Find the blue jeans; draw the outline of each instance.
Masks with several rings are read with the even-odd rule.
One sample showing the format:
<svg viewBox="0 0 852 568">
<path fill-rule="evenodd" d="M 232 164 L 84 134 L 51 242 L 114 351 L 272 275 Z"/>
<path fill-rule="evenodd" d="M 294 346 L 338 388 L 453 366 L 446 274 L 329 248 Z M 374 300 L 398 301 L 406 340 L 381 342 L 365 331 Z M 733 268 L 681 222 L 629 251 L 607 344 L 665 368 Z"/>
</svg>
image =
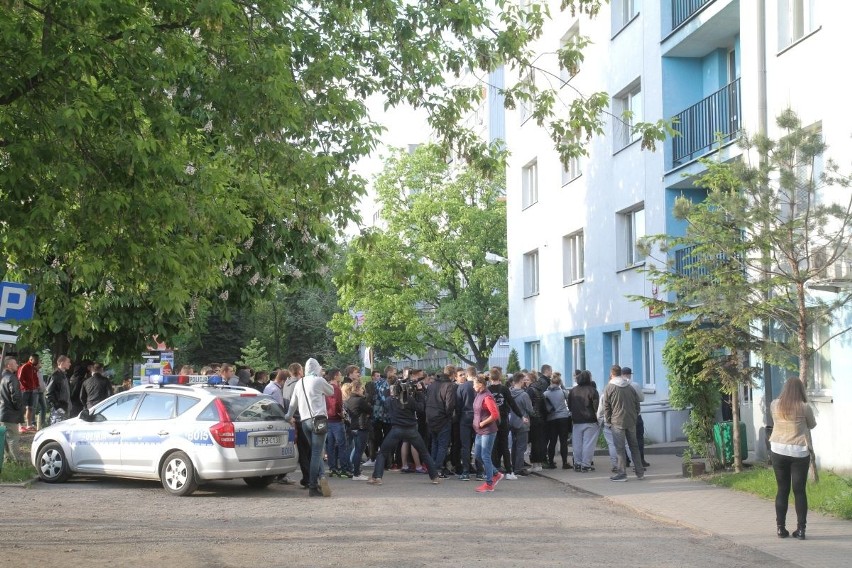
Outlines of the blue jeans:
<svg viewBox="0 0 852 568">
<path fill-rule="evenodd" d="M 348 444 L 346 438 L 346 430 L 343 422 L 334 422 L 328 421 L 328 433 L 326 441 L 326 450 L 328 457 L 328 467 L 333 471 L 339 470 L 346 471 L 351 471 L 351 467 Z"/>
<path fill-rule="evenodd" d="M 477 463 L 483 463 L 484 476 L 487 484 L 492 486 L 495 469 L 492 460 L 492 452 L 497 433 L 480 434 L 476 435 L 474 449 L 474 456 Z"/>
<path fill-rule="evenodd" d="M 301 421 L 302 428 L 310 444 L 311 452 L 308 486 L 310 488 L 317 489 L 318 485 L 318 481 L 323 472 L 323 461 L 322 457 L 326 434 L 317 434 L 313 432 L 313 419 L 308 419 Z"/>
<path fill-rule="evenodd" d="M 431 456 L 437 468 L 442 468 L 446 457 L 451 437 L 452 429 L 452 423 L 448 422 L 441 431 L 432 432 L 431 447 Z"/>
<path fill-rule="evenodd" d="M 349 458 L 353 469 L 353 475 L 358 476 L 361 474 L 361 458 L 363 454 L 370 434 L 369 430 L 352 430 L 353 441 L 352 446 L 352 450 Z"/>
</svg>

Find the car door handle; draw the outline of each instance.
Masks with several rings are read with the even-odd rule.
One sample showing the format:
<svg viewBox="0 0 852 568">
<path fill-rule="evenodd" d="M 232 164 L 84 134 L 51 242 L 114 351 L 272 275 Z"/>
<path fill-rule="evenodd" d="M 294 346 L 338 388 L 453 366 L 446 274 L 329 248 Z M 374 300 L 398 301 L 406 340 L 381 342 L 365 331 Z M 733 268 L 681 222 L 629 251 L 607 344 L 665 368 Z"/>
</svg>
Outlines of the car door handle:
<svg viewBox="0 0 852 568">
<path fill-rule="evenodd" d="M 160 436 L 166 436 L 170 433 L 168 431 L 162 430 L 158 432 L 159 437 Z"/>
<path fill-rule="evenodd" d="M 121 432 L 117 430 L 113 430 L 108 433 L 111 435 L 119 435 L 120 433 Z"/>
</svg>

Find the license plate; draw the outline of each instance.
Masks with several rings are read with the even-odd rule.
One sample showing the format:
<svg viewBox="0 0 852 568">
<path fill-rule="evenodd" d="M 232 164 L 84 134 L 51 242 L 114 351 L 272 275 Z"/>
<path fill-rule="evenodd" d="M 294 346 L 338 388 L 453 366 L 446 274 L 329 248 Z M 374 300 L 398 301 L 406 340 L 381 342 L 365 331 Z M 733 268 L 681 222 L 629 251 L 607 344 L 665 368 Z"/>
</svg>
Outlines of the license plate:
<svg viewBox="0 0 852 568">
<path fill-rule="evenodd" d="M 259 436 L 254 438 L 255 442 L 255 447 L 260 447 L 280 445 L 281 441 L 280 436 Z"/>
<path fill-rule="evenodd" d="M 294 457 L 295 453 L 294 448 L 295 447 L 291 444 L 282 448 L 282 456 L 285 457 Z"/>
</svg>

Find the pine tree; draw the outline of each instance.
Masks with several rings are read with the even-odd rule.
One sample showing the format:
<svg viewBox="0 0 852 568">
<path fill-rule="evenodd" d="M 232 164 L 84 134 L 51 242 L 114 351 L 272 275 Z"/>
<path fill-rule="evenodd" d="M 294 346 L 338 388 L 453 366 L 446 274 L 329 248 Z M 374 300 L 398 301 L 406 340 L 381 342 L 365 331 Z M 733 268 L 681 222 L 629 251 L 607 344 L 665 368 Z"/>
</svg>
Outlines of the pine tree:
<svg viewBox="0 0 852 568">
<path fill-rule="evenodd" d="M 259 339 L 253 338 L 248 345 L 241 349 L 242 357 L 236 364 L 242 366 L 248 367 L 254 370 L 269 370 L 271 366 L 266 348 L 261 345 Z"/>
</svg>

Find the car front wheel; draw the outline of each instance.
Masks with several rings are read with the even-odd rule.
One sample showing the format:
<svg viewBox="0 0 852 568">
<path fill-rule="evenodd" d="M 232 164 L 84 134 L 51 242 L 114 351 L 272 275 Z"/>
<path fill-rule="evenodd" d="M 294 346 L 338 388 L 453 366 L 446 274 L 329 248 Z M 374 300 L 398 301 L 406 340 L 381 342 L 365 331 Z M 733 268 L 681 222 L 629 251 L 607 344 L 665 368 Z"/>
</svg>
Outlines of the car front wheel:
<svg viewBox="0 0 852 568">
<path fill-rule="evenodd" d="M 66 481 L 71 475 L 69 467 L 68 461 L 60 444 L 56 442 L 52 442 L 43 446 L 38 452 L 36 462 L 39 478 L 48 483 L 58 483 Z"/>
<path fill-rule="evenodd" d="M 259 489 L 265 488 L 269 486 L 274 480 L 276 476 L 262 476 L 258 477 L 249 477 L 243 478 L 244 481 L 249 487 Z"/>
<path fill-rule="evenodd" d="M 168 455 L 161 467 L 160 474 L 161 483 L 168 493 L 178 496 L 187 496 L 194 492 L 198 487 L 198 483 L 193 465 L 191 461 L 185 453 L 180 451 L 175 451 Z"/>
</svg>

